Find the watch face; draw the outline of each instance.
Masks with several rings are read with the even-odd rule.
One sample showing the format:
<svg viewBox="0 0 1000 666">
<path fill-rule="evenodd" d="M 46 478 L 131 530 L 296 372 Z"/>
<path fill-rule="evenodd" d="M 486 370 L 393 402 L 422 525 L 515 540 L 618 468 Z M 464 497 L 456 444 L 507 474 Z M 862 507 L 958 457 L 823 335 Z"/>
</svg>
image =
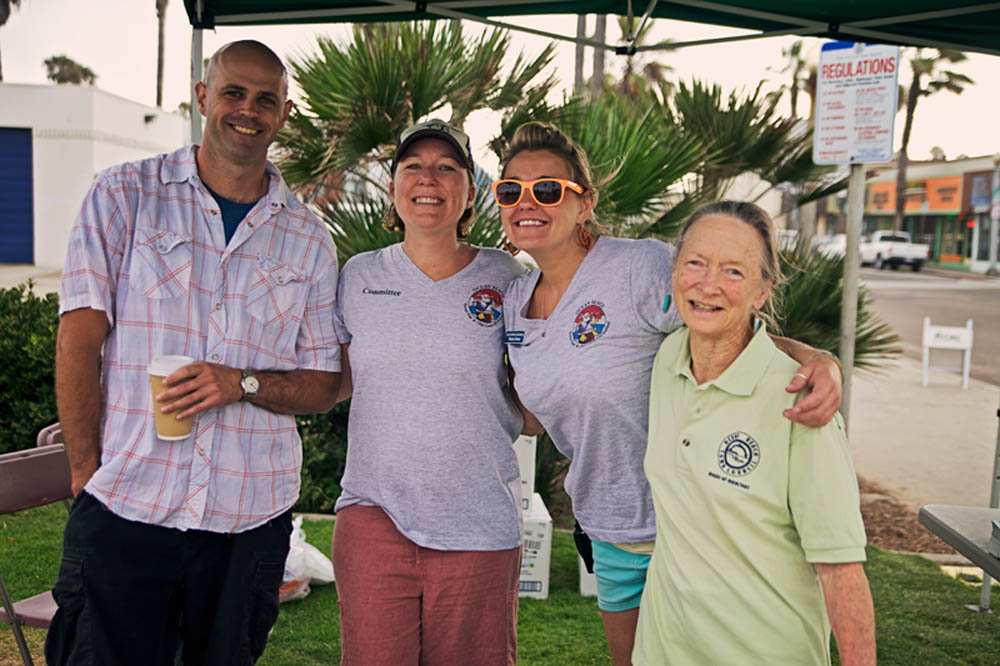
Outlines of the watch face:
<svg viewBox="0 0 1000 666">
<path fill-rule="evenodd" d="M 259 388 L 259 382 L 257 378 L 252 376 L 248 376 L 243 379 L 242 384 L 245 392 L 249 395 L 254 395 L 258 392 Z"/>
</svg>

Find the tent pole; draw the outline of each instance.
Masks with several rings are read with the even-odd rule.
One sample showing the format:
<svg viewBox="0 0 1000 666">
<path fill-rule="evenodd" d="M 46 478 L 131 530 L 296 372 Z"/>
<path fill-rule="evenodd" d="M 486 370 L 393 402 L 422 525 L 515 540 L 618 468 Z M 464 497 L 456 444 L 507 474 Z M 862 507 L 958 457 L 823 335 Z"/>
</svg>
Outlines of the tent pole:
<svg viewBox="0 0 1000 666">
<path fill-rule="evenodd" d="M 841 411 L 849 433 L 849 415 L 851 403 L 851 386 L 854 362 L 858 296 L 858 285 L 860 274 L 859 242 L 861 233 L 865 192 L 865 168 L 863 164 L 851 164 L 848 191 L 848 203 L 846 225 L 846 245 L 843 269 L 839 356 L 843 369 L 843 395 Z"/>
<path fill-rule="evenodd" d="M 636 47 L 635 52 L 656 51 L 669 51 L 689 47 L 735 42 L 741 42 L 774 37 L 794 35 L 799 36 L 809 36 L 821 34 L 824 29 L 799 27 L 753 34 L 695 40 L 680 42 L 664 42 Z"/>
<path fill-rule="evenodd" d="M 195 87 L 197 82 L 201 81 L 202 77 L 203 45 L 203 30 L 199 28 L 192 29 L 190 80 L 190 116 L 191 144 L 200 144 L 202 137 L 202 125 Z"/>
<path fill-rule="evenodd" d="M 503 29 L 518 31 L 558 40 L 581 44 L 610 51 L 614 51 L 617 47 L 599 41 L 583 38 L 577 38 L 551 32 L 521 26 L 513 25 L 428 4 L 426 10 L 428 14 L 454 19 L 479 23 Z M 411 7 L 413 3 L 387 0 L 383 0 L 388 5 L 394 7 Z"/>
</svg>

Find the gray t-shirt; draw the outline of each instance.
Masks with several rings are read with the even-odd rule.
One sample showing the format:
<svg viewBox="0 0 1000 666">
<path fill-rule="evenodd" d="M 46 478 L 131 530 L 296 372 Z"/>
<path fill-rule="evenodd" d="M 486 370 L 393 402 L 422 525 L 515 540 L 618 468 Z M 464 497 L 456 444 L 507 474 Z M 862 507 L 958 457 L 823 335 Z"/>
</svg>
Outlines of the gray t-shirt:
<svg viewBox="0 0 1000 666">
<path fill-rule="evenodd" d="M 457 274 L 435 282 L 419 270 L 398 244 L 352 257 L 343 267 L 338 287 L 336 322 L 339 339 L 348 344 L 354 392 L 349 417 L 347 462 L 336 510 L 356 504 L 382 507 L 405 537 L 422 546 L 442 550 L 500 550 L 518 547 L 520 540 L 520 491 L 519 470 L 512 443 L 523 427 L 522 419 L 509 394 L 503 358 L 503 308 L 506 285 L 524 270 L 507 252 L 481 248 L 472 262 Z"/>
<path fill-rule="evenodd" d="M 648 401 L 653 360 L 665 335 L 679 325 L 668 297 L 674 252 L 672 246 L 656 240 L 627 240 L 601 236 L 580 266 L 560 302 L 547 320 L 526 318 L 527 306 L 542 273 L 538 269 L 519 277 L 508 288 L 505 321 L 509 358 L 515 372 L 515 388 L 524 406 L 538 418 L 560 451 L 572 460 L 564 485 L 572 500 L 575 517 L 590 537 L 614 543 L 639 543 L 655 537 L 655 521 L 650 490 L 642 468 L 647 439 Z"/>
</svg>

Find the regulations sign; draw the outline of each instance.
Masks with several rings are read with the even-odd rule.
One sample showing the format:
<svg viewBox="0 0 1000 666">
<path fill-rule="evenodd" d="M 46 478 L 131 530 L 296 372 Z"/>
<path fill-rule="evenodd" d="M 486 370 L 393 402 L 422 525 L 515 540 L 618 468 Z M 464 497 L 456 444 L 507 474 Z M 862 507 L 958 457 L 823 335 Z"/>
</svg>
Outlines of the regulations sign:
<svg viewBox="0 0 1000 666">
<path fill-rule="evenodd" d="M 846 42 L 829 42 L 822 47 L 817 78 L 817 98 L 813 150 L 814 164 L 831 165 L 890 161 L 893 157 L 893 128 L 897 108 L 899 47 Z"/>
</svg>

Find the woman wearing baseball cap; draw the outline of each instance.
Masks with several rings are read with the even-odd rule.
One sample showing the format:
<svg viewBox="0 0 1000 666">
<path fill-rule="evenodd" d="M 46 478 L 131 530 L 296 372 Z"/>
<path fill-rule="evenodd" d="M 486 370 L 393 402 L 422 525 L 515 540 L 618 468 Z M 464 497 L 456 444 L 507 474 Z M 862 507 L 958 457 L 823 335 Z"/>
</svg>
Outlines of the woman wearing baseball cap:
<svg viewBox="0 0 1000 666">
<path fill-rule="evenodd" d="M 652 497 L 642 466 L 646 448 L 650 381 L 654 357 L 666 335 L 680 325 L 671 302 L 672 246 L 654 239 L 632 240 L 601 236 L 594 212 L 599 194 L 584 150 L 553 125 L 531 122 L 519 127 L 501 164 L 501 178 L 492 185 L 506 236 L 515 248 L 526 250 L 540 267 L 515 279 L 508 289 L 504 319 L 515 387 L 524 406 L 539 419 L 558 449 L 572 460 L 564 482 L 581 532 L 581 553 L 586 555 L 590 544 L 598 588 L 598 602 L 614 665 L 630 664 L 639 606 L 656 531 Z M 804 364 L 788 390 L 795 392 L 810 384 L 813 392 L 784 415 L 798 422 L 816 426 L 830 421 L 839 403 L 839 372 L 834 360 L 792 340 L 778 340 L 779 347 Z"/>
<path fill-rule="evenodd" d="M 339 501 L 333 551 L 341 613 L 342 664 L 348 665 L 451 664 L 504 665 L 516 662 L 516 619 L 520 545 L 520 472 L 511 443 L 524 428 L 523 417 L 509 390 L 503 358 L 503 304 L 508 283 L 523 270 L 507 252 L 472 246 L 463 240 L 473 220 L 474 166 L 468 138 L 461 130 L 434 119 L 403 131 L 391 163 L 389 228 L 402 233 L 403 242 L 352 257 L 341 270 L 335 321 L 344 348 L 346 395 L 351 395 L 347 461 Z"/>
</svg>

